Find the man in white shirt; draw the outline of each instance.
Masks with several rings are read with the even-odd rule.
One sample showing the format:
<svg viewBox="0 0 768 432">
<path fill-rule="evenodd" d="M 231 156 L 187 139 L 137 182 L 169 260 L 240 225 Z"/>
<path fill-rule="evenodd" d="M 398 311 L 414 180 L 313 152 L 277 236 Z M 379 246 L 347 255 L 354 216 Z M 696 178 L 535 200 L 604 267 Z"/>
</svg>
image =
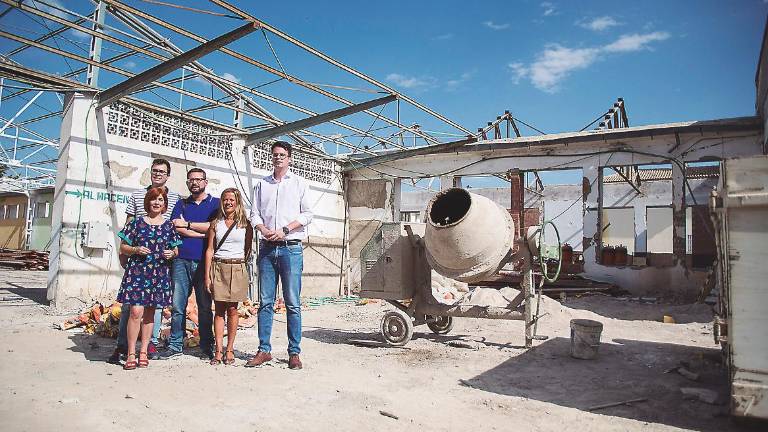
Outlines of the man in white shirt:
<svg viewBox="0 0 768 432">
<path fill-rule="evenodd" d="M 273 174 L 258 181 L 254 189 L 254 200 L 250 217 L 250 221 L 259 234 L 259 252 L 257 261 L 260 286 L 260 303 L 258 311 L 258 331 L 260 343 L 257 354 L 246 363 L 245 367 L 256 367 L 272 360 L 270 341 L 273 321 L 277 282 L 281 281 L 287 316 L 289 369 L 302 369 L 300 357 L 301 323 L 300 295 L 301 291 L 301 276 L 303 268 L 303 255 L 302 240 L 306 238 L 306 227 L 311 221 L 313 216 L 309 201 L 309 187 L 306 180 L 290 171 L 291 153 L 291 144 L 283 141 L 277 141 L 271 146 L 272 160 L 274 168 Z"/>
</svg>

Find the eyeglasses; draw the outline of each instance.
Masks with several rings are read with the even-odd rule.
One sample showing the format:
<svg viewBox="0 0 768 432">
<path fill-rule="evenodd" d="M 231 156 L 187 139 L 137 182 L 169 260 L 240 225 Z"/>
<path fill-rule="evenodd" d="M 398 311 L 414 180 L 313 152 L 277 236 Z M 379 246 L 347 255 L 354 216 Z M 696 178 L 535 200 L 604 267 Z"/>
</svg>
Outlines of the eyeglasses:
<svg viewBox="0 0 768 432">
<path fill-rule="evenodd" d="M 190 178 L 186 180 L 188 181 L 186 182 L 193 183 L 198 183 L 208 180 L 205 178 Z"/>
<path fill-rule="evenodd" d="M 167 175 L 167 171 L 163 170 L 156 169 L 152 169 L 151 172 L 153 174 L 163 175 Z"/>
<path fill-rule="evenodd" d="M 288 157 L 288 154 L 286 153 L 279 153 L 275 154 L 272 154 L 272 158 L 275 159 L 284 159 Z"/>
</svg>

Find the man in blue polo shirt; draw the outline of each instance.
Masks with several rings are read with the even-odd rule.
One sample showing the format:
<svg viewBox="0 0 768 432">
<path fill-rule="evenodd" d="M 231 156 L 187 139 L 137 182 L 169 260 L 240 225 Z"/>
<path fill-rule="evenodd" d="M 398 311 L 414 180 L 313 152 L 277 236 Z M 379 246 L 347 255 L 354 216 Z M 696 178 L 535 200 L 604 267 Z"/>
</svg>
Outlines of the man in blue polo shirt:
<svg viewBox="0 0 768 432">
<path fill-rule="evenodd" d="M 211 295 L 205 288 L 203 282 L 204 265 L 201 265 L 207 243 L 206 235 L 211 220 L 216 217 L 220 207 L 220 200 L 206 193 L 207 180 L 205 171 L 199 168 L 191 168 L 187 174 L 187 186 L 190 192 L 190 196 L 178 202 L 171 216 L 172 221 L 182 239 L 178 257 L 172 261 L 172 277 L 174 286 L 172 306 L 171 333 L 167 349 L 159 355 L 162 360 L 177 356 L 182 353 L 186 322 L 186 312 L 189 296 L 194 288 L 198 310 L 200 346 L 205 357 L 212 358 L 214 342 L 212 327 Z"/>
</svg>

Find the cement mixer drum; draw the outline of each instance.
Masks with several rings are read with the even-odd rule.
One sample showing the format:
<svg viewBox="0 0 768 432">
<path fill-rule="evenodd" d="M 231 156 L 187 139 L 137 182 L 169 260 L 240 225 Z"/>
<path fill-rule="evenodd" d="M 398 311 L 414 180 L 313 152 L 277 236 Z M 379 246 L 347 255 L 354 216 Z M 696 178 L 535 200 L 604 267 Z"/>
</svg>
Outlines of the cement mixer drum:
<svg viewBox="0 0 768 432">
<path fill-rule="evenodd" d="M 426 257 L 431 267 L 443 276 L 469 283 L 481 281 L 494 274 L 504 265 L 510 256 L 515 236 L 514 222 L 508 212 L 490 199 L 467 191 L 461 188 L 452 188 L 439 192 L 429 203 L 427 209 L 427 220 L 425 236 Z"/>
</svg>

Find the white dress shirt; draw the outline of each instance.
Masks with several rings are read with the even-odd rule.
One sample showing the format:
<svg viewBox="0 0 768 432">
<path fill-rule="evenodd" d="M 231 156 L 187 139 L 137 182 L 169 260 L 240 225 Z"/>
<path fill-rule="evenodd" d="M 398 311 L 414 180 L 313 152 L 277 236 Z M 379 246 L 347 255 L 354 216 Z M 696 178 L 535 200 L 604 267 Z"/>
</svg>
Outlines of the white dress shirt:
<svg viewBox="0 0 768 432">
<path fill-rule="evenodd" d="M 306 238 L 306 226 L 311 222 L 313 215 L 309 198 L 309 185 L 305 179 L 289 170 L 280 181 L 276 180 L 273 174 L 258 181 L 254 188 L 254 201 L 251 212 L 250 220 L 254 227 L 261 224 L 271 230 L 279 231 L 293 221 L 297 221 L 303 226 L 290 232 L 284 239 L 289 240 L 302 240 Z M 258 237 L 263 238 L 260 232 Z"/>
</svg>

